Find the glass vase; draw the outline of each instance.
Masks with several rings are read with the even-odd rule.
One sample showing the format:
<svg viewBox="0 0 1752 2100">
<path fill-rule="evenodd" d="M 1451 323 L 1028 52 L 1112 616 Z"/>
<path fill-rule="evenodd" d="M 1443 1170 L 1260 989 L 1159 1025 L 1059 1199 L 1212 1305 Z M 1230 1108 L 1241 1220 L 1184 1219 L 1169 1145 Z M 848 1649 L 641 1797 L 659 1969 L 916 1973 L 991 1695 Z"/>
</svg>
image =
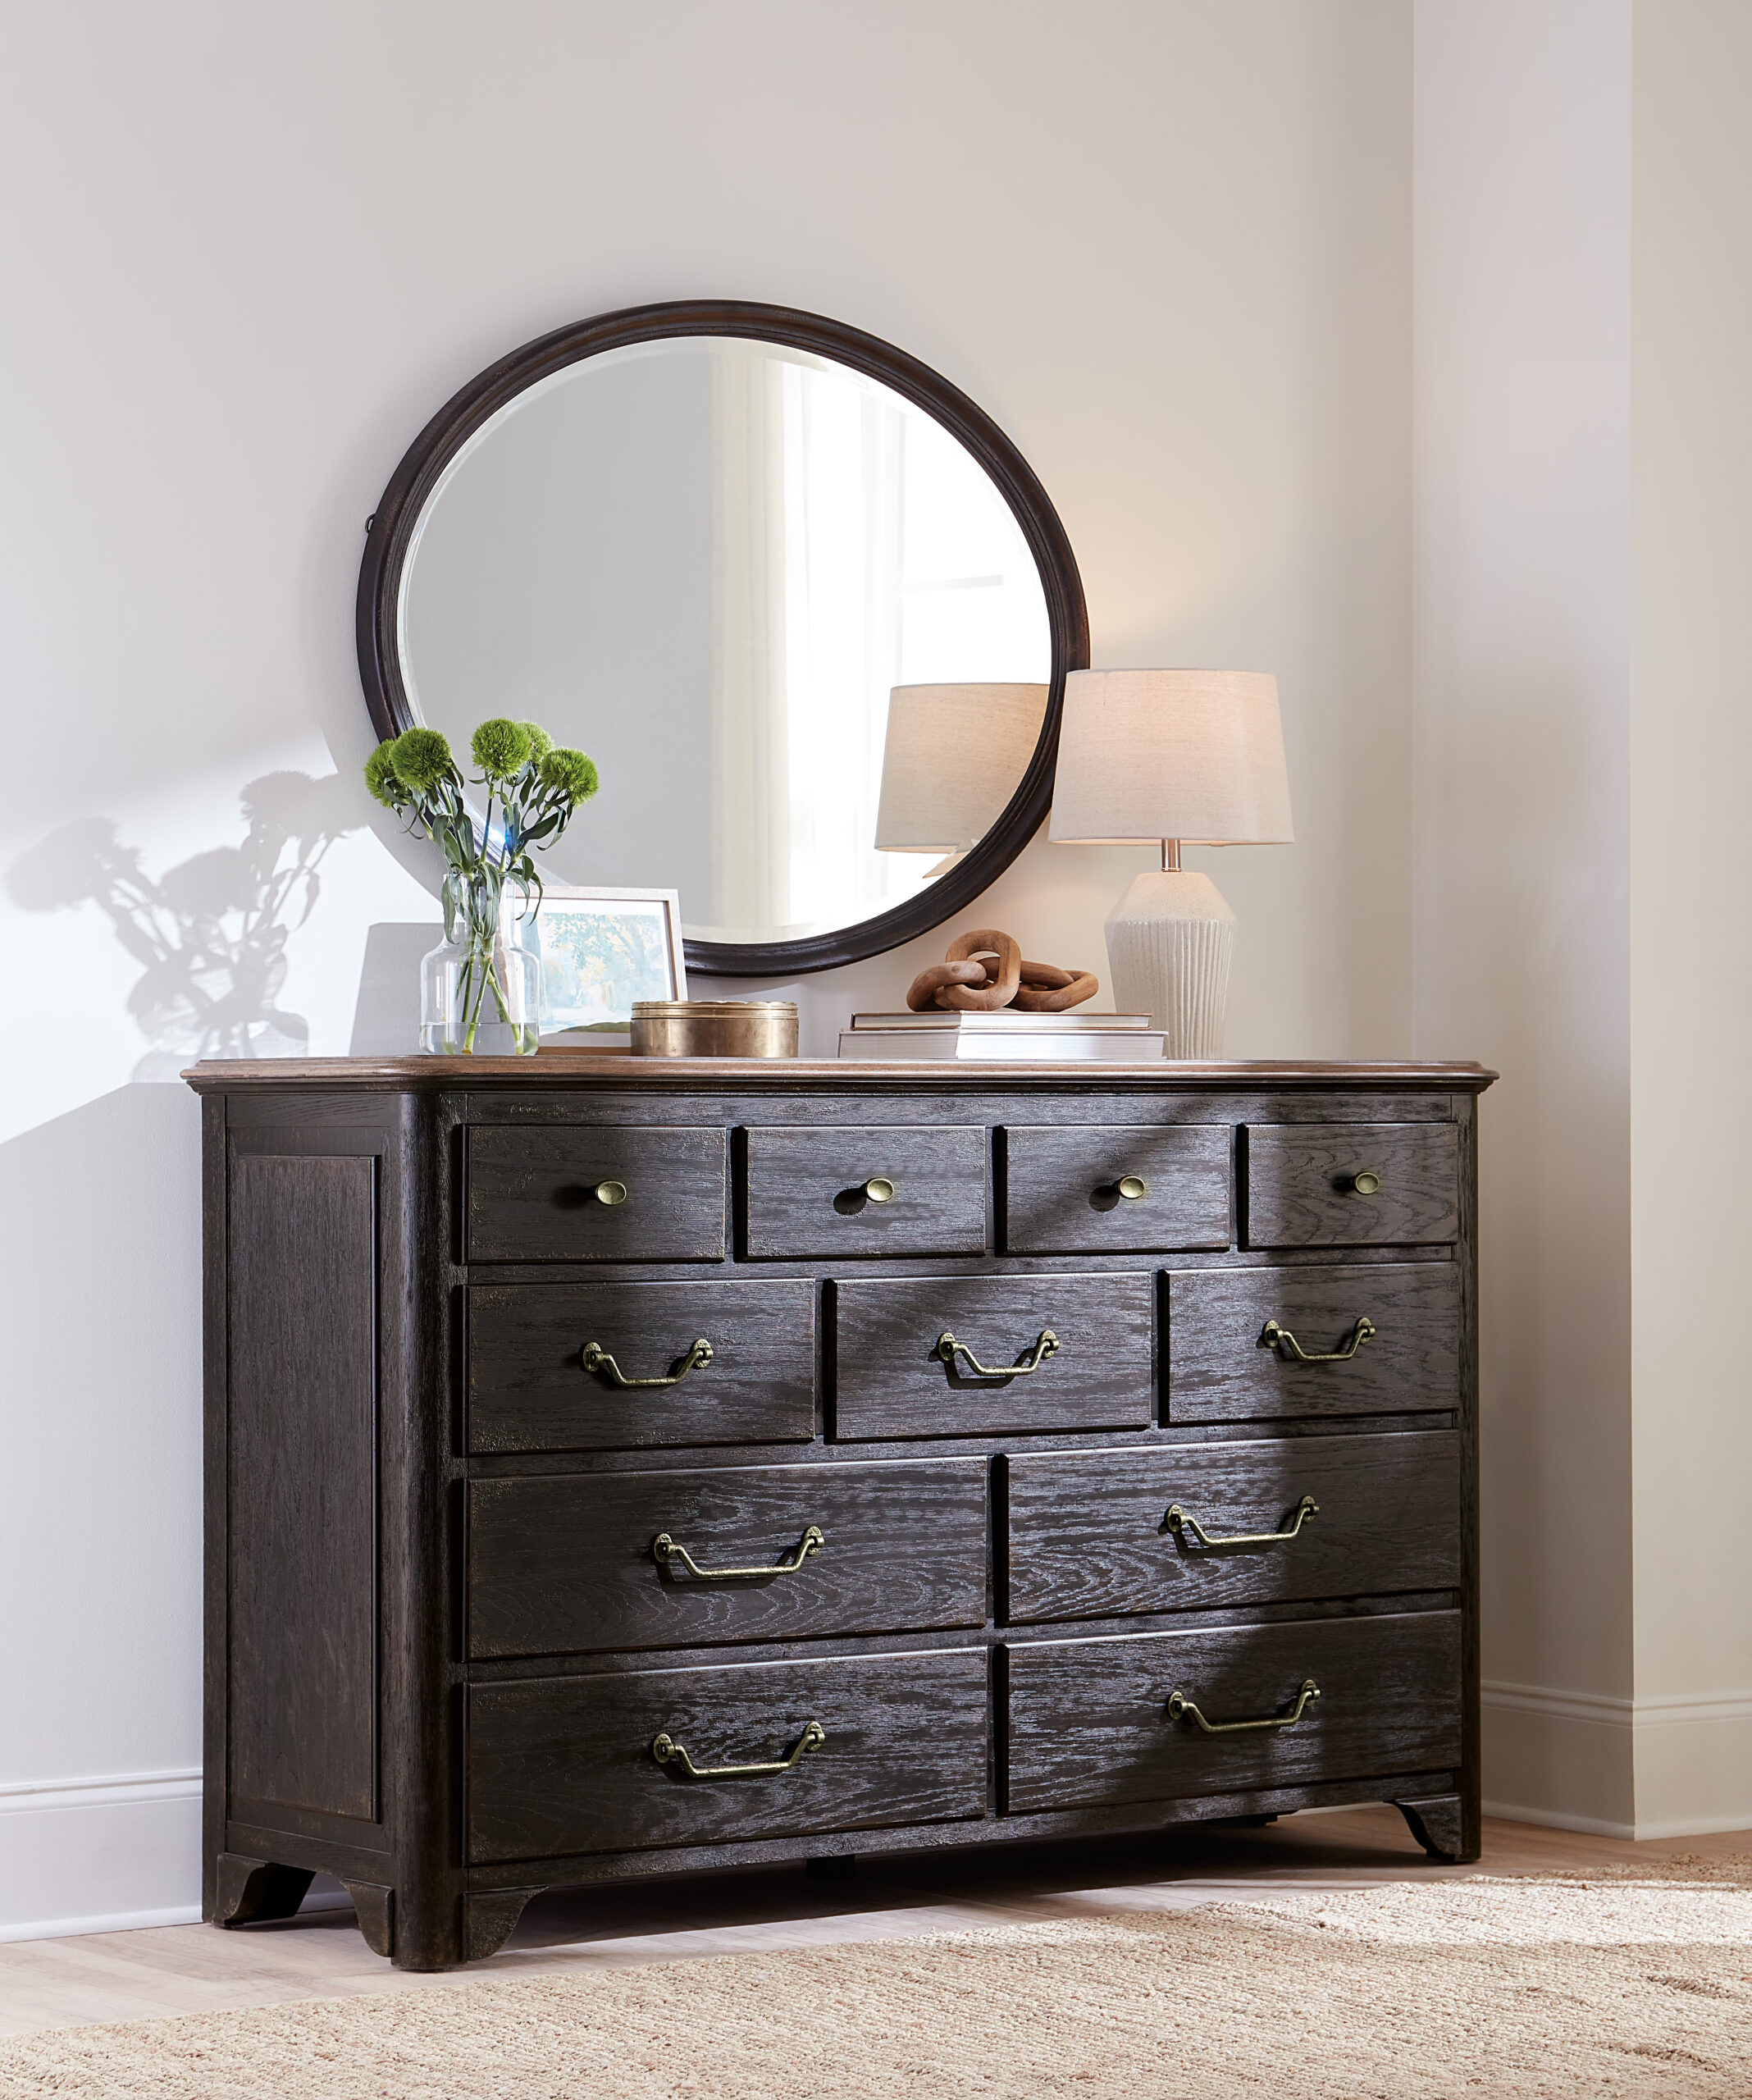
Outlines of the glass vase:
<svg viewBox="0 0 1752 2100">
<path fill-rule="evenodd" d="M 535 907 L 527 889 L 518 883 L 469 885 L 447 879 L 444 897 L 446 938 L 422 961 L 421 1050 L 443 1054 L 529 1056 L 539 1048 L 541 968 L 538 954 L 524 940 L 533 927 Z"/>
</svg>

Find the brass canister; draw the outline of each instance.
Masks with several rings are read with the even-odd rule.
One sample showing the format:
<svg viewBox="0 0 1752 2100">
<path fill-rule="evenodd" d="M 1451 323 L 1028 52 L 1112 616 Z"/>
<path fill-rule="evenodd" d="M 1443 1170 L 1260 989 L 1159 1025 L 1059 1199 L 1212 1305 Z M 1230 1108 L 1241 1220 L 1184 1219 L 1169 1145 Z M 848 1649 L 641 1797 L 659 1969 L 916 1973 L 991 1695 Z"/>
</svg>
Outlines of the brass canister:
<svg viewBox="0 0 1752 2100">
<path fill-rule="evenodd" d="M 799 1026 L 796 1005 L 790 1001 L 639 1001 L 632 1007 L 631 1047 L 632 1055 L 663 1057 L 704 1057 L 750 1059 L 794 1057 L 798 1054 Z"/>
</svg>

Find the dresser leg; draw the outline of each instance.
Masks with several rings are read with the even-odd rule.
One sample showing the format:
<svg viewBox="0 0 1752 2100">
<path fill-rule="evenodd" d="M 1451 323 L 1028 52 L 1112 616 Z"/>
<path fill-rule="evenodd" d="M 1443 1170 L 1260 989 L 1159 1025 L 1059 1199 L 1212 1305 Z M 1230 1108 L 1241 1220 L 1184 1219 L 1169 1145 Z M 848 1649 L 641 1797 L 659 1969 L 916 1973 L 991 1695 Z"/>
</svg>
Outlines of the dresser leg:
<svg viewBox="0 0 1752 2100">
<path fill-rule="evenodd" d="M 472 1892 L 466 1898 L 465 1960 L 471 1961 L 486 1959 L 500 1951 L 513 1933 L 527 1903 L 543 1891 L 539 1888 Z"/>
<path fill-rule="evenodd" d="M 212 1923 L 227 1927 L 287 1918 L 297 1913 L 314 1877 L 313 1871 L 222 1852 L 217 1860 Z"/>
<path fill-rule="evenodd" d="M 1465 1857 L 1461 1796 L 1455 1793 L 1431 1797 L 1395 1801 L 1415 1840 L 1422 1845 L 1429 1856 L 1452 1863 Z"/>
<path fill-rule="evenodd" d="M 391 1959 L 395 1951 L 395 1892 L 391 1888 L 344 1879 L 342 1884 L 353 1900 L 359 1929 L 367 1945 L 377 1955 Z"/>
</svg>

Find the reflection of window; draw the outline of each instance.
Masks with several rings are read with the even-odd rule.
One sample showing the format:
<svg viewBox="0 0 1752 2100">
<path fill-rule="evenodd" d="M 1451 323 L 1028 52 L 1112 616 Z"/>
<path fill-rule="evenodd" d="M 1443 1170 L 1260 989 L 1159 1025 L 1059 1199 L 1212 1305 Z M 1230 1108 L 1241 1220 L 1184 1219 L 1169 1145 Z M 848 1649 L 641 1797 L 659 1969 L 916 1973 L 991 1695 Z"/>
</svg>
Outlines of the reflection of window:
<svg viewBox="0 0 1752 2100">
<path fill-rule="evenodd" d="M 915 891 L 928 871 L 874 847 L 888 695 L 896 684 L 1046 678 L 1050 656 L 1045 609 L 1035 566 L 1007 506 L 969 454 L 931 418 L 873 381 L 752 345 L 719 361 L 715 409 L 716 491 L 714 916 L 724 929 L 761 929 L 766 936 L 868 916 Z"/>
</svg>

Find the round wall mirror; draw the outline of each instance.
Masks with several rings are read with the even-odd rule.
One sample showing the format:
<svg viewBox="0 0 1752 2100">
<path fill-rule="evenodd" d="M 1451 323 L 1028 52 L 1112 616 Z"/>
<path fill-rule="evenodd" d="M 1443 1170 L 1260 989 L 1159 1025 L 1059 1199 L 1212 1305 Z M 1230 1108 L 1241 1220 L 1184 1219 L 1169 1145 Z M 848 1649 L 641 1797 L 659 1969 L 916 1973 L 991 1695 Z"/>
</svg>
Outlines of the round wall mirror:
<svg viewBox="0 0 1752 2100">
<path fill-rule="evenodd" d="M 691 967 L 713 973 L 784 976 L 877 954 L 962 911 L 1019 852 L 1048 807 L 1065 673 L 1088 661 L 1083 591 L 1062 527 L 1028 464 L 981 410 L 931 370 L 878 340 L 823 318 L 760 304 L 684 303 L 605 315 L 530 343 L 471 381 L 431 422 L 399 465 L 370 525 L 358 602 L 360 673 L 379 733 L 436 726 L 464 760 L 474 724 L 494 714 L 533 720 L 596 760 L 603 785 L 545 862 L 562 883 L 678 890 Z"/>
</svg>

